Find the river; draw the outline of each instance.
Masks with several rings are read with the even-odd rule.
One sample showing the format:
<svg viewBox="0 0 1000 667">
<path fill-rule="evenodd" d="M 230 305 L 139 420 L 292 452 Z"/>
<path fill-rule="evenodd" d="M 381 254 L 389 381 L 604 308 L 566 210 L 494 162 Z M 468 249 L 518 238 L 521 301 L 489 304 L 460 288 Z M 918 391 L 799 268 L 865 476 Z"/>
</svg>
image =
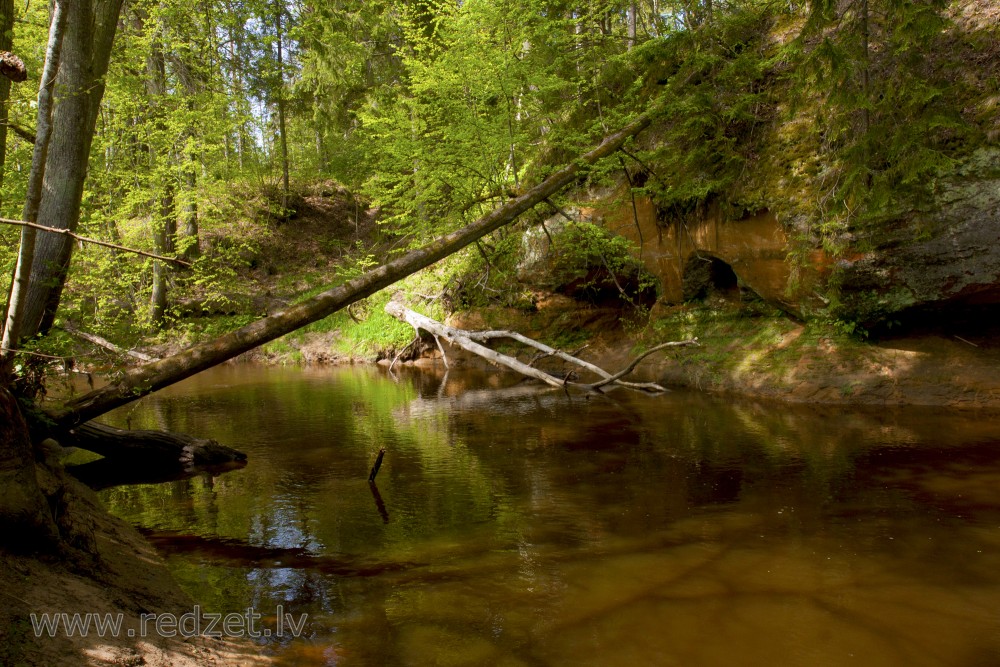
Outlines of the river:
<svg viewBox="0 0 1000 667">
<path fill-rule="evenodd" d="M 282 665 L 679 665 L 1000 665 L 1000 419 L 928 409 L 852 411 L 759 403 L 682 391 L 653 396 L 622 390 L 587 397 L 529 386 L 496 372 L 407 370 L 392 376 L 379 367 L 291 369 L 230 365 L 197 376 L 112 414 L 110 421 L 138 428 L 166 428 L 218 439 L 249 454 L 249 465 L 234 472 L 160 484 L 115 487 L 100 492 L 111 511 L 136 525 L 160 548 L 176 578 L 204 610 L 230 614 L 253 606 L 271 635 L 255 640 Z M 277 610 L 298 622 L 307 613 L 300 637 L 276 636 Z M 380 448 L 387 449 L 375 486 L 368 485 L 369 471 Z"/>
</svg>

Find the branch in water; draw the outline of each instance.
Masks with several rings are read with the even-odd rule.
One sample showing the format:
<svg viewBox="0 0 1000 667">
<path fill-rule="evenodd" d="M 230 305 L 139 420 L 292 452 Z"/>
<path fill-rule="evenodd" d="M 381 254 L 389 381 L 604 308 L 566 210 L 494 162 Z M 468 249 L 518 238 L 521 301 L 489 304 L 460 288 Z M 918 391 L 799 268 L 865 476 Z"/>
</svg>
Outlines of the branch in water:
<svg viewBox="0 0 1000 667">
<path fill-rule="evenodd" d="M 511 331 L 495 331 L 473 332 L 448 326 L 406 308 L 398 302 L 391 301 L 384 306 L 387 313 L 408 324 L 418 331 L 422 329 L 437 338 L 442 337 L 455 345 L 486 359 L 557 388 L 576 387 L 589 390 L 596 390 L 608 384 L 617 384 L 630 388 L 653 392 L 665 392 L 665 388 L 655 383 L 639 383 L 625 382 L 620 379 L 632 372 L 641 360 L 653 353 L 670 347 L 693 346 L 699 345 L 697 338 L 660 344 L 642 353 L 616 374 L 612 374 L 599 367 Z M 484 341 L 496 338 L 509 338 L 586 369 L 601 377 L 601 381 L 593 383 L 574 382 L 571 375 L 559 378 L 522 362 L 514 357 L 502 354 L 480 344 L 477 340 Z"/>
</svg>

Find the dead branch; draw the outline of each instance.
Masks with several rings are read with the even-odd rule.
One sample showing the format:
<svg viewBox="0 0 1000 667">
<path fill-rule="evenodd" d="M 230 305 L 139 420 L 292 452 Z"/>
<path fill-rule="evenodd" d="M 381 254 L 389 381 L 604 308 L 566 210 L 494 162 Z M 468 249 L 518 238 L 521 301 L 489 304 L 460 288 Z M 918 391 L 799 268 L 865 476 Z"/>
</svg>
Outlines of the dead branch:
<svg viewBox="0 0 1000 667">
<path fill-rule="evenodd" d="M 5 224 L 31 228 L 59 234 L 73 238 L 81 242 L 107 247 L 175 264 L 188 268 L 192 266 L 191 262 L 176 258 L 168 257 L 115 244 L 79 235 L 66 229 L 54 228 L 20 220 L 0 218 L 0 223 Z"/>
<path fill-rule="evenodd" d="M 576 219 L 560 207 L 555 204 L 550 198 L 546 198 L 545 203 L 549 205 L 553 210 L 555 212 L 563 216 L 567 221 L 572 222 L 576 222 Z"/>
<path fill-rule="evenodd" d="M 640 362 L 649 355 L 658 351 L 672 347 L 689 346 L 699 346 L 697 337 L 688 340 L 667 342 L 663 343 L 643 352 L 634 359 L 623 369 L 617 373 L 599 382 L 584 386 L 590 389 L 596 389 L 609 384 L 618 382 L 619 378 L 631 373 Z"/>
<path fill-rule="evenodd" d="M 611 374 L 599 367 L 576 357 L 575 354 L 569 354 L 553 348 L 516 332 L 498 330 L 494 331 L 468 332 L 469 337 L 474 340 L 481 341 L 503 338 L 509 338 L 525 345 L 536 349 L 543 353 L 541 357 L 531 360 L 530 367 L 542 358 L 555 357 L 567 362 L 577 365 L 605 379 L 610 378 Z M 635 389 L 655 391 L 663 391 L 657 384 L 647 383 L 618 382 L 623 386 Z"/>
<path fill-rule="evenodd" d="M 481 357 L 557 388 L 575 387 L 590 390 L 597 390 L 601 387 L 611 384 L 652 392 L 666 392 L 662 386 L 654 383 L 636 383 L 622 382 L 621 378 L 633 371 L 640 361 L 654 352 L 671 347 L 698 345 L 697 339 L 663 343 L 641 354 L 624 369 L 613 375 L 601 368 L 514 332 L 502 331 L 471 332 L 446 325 L 407 308 L 397 301 L 391 301 L 385 305 L 385 312 L 413 327 L 418 332 L 423 329 L 438 339 L 442 338 L 457 346 Z M 559 378 L 524 363 L 514 357 L 502 354 L 486 347 L 475 340 L 488 340 L 496 338 L 509 338 L 584 368 L 600 376 L 602 380 L 595 383 L 583 383 L 571 381 L 576 375 L 572 371 L 563 378 Z"/>
<path fill-rule="evenodd" d="M 29 143 L 34 144 L 36 140 L 36 135 L 34 131 L 23 127 L 12 121 L 8 120 L 6 124 L 8 128 L 20 137 Z"/>
<path fill-rule="evenodd" d="M 72 335 L 92 343 L 98 346 L 120 355 L 127 355 L 144 362 L 156 361 L 156 358 L 134 350 L 124 349 L 97 335 L 79 330 L 72 326 L 67 324 L 62 326 L 61 328 Z"/>
</svg>

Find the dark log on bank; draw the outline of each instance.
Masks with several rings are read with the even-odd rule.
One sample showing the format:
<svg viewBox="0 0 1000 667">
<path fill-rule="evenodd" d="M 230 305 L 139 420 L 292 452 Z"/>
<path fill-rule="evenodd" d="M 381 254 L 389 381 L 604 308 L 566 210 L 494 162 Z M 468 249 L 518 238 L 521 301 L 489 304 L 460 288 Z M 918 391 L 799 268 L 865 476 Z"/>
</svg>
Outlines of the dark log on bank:
<svg viewBox="0 0 1000 667">
<path fill-rule="evenodd" d="M 213 340 L 196 345 L 173 356 L 124 372 L 108 385 L 67 402 L 64 407 L 48 411 L 49 418 L 60 428 L 71 428 L 152 392 L 177 382 L 330 315 L 458 251 L 494 231 L 515 221 L 519 216 L 579 179 L 591 165 L 614 154 L 626 141 L 647 127 L 660 109 L 654 107 L 617 132 L 606 136 L 600 145 L 553 173 L 541 183 L 463 228 L 442 237 L 420 248 L 412 250 L 392 261 L 349 281 Z"/>
<path fill-rule="evenodd" d="M 140 465 L 146 470 L 158 470 L 162 472 L 190 470 L 199 466 L 215 466 L 224 464 L 246 462 L 246 454 L 209 439 L 204 439 L 181 433 L 146 430 L 124 430 L 93 422 L 87 422 L 59 435 L 58 440 L 64 446 L 73 446 L 90 451 L 122 464 Z"/>
<path fill-rule="evenodd" d="M 423 567 L 423 563 L 400 561 L 381 562 L 347 556 L 340 557 L 315 553 L 303 547 L 279 547 L 255 545 L 239 538 L 209 537 L 165 531 L 141 530 L 143 536 L 162 552 L 190 554 L 213 563 L 240 567 L 306 569 L 327 574 L 349 577 L 371 577 Z"/>
</svg>

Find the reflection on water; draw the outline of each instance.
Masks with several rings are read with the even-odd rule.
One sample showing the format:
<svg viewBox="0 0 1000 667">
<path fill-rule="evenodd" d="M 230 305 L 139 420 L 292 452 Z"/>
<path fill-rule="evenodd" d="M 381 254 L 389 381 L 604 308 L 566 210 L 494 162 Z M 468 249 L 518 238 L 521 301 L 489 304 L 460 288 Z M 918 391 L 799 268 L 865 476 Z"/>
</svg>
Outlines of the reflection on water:
<svg viewBox="0 0 1000 667">
<path fill-rule="evenodd" d="M 102 491 L 110 509 L 141 527 L 166 555 L 175 575 L 204 609 L 231 613 L 252 606 L 265 615 L 281 604 L 286 611 L 309 614 L 305 638 L 268 638 L 264 647 L 286 665 L 1000 665 L 1000 420 L 919 410 L 867 412 L 828 411 L 715 399 L 682 391 L 656 397 L 620 391 L 588 398 L 535 388 L 485 373 L 412 373 L 394 381 L 378 369 L 293 370 L 228 367 L 205 373 L 114 417 L 137 428 L 169 428 L 216 439 L 249 453 L 248 467 L 220 476 Z M 384 445 L 387 456 L 373 490 L 366 479 L 377 452 Z"/>
</svg>

